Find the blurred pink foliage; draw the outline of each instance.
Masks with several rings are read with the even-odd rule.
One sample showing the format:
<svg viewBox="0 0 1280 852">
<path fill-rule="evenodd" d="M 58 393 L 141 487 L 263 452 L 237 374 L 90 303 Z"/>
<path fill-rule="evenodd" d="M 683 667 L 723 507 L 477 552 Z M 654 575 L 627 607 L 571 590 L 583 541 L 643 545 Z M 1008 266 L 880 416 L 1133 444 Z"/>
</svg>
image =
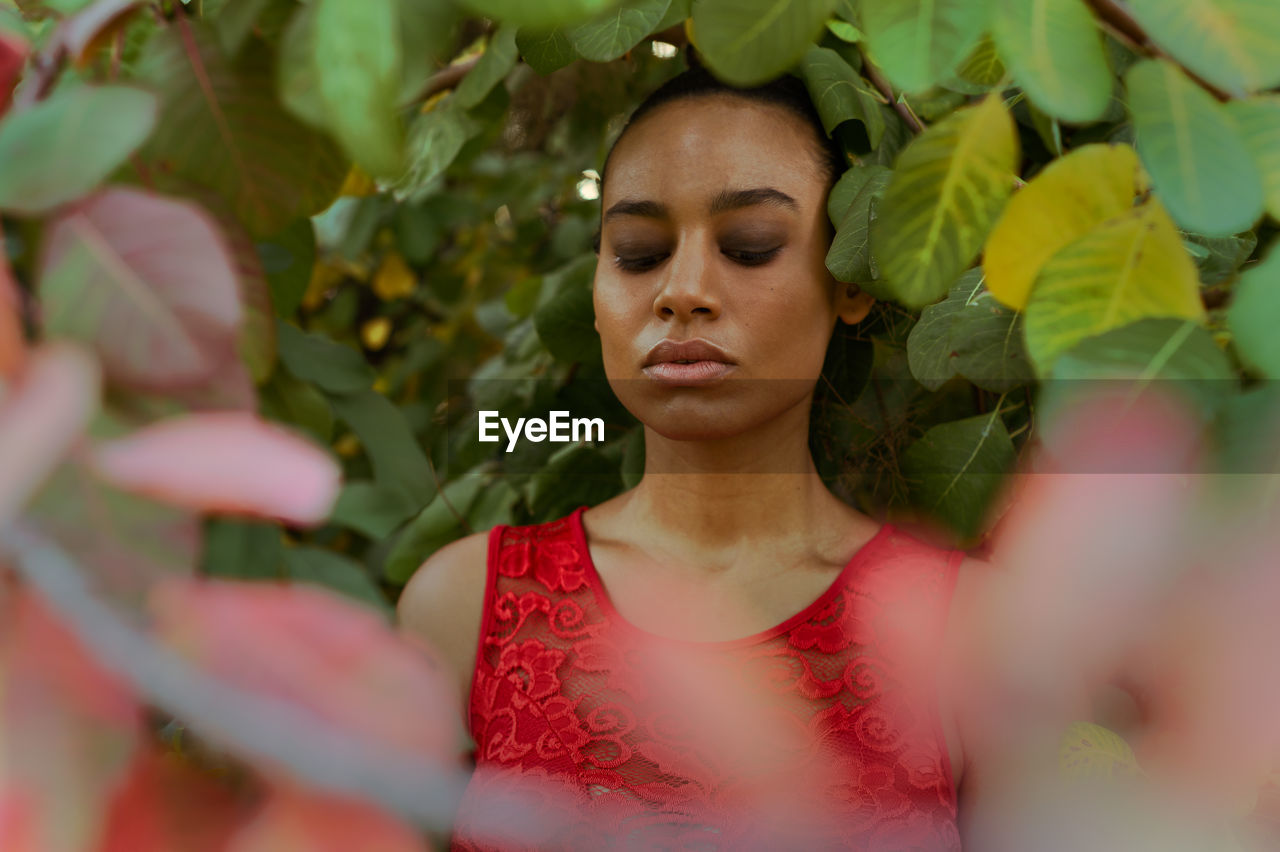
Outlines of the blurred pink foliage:
<svg viewBox="0 0 1280 852">
<path fill-rule="evenodd" d="M 276 518 L 286 523 L 307 526 L 321 523 L 327 517 L 340 485 L 340 472 L 324 450 L 303 441 L 285 429 L 244 411 L 195 413 L 171 418 L 144 427 L 122 438 L 97 444 L 92 455 L 92 466 L 103 479 L 114 486 L 199 511 L 237 513 Z"/>
</svg>

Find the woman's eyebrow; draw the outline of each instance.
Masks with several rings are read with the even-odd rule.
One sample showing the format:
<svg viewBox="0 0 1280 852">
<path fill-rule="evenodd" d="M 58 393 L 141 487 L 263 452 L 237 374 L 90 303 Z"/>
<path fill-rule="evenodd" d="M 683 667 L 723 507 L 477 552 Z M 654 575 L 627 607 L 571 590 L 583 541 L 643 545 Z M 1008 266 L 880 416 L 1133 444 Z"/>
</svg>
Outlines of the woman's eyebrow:
<svg viewBox="0 0 1280 852">
<path fill-rule="evenodd" d="M 793 197 L 771 186 L 737 190 L 722 190 L 713 197 L 708 208 L 710 214 L 714 215 L 736 209 L 763 204 L 785 207 L 796 211 L 800 207 Z M 669 217 L 669 209 L 662 203 L 650 200 L 638 200 L 624 199 L 614 204 L 603 214 L 602 223 L 607 222 L 616 216 L 638 216 L 648 218 L 664 219 Z"/>
</svg>

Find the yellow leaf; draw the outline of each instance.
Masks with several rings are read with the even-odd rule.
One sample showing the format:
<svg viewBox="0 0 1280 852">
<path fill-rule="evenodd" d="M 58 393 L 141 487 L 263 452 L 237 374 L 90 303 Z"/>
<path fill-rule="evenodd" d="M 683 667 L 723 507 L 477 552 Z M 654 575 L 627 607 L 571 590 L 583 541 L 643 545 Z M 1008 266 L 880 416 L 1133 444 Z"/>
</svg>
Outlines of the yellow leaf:
<svg viewBox="0 0 1280 852">
<path fill-rule="evenodd" d="M 1119 734 L 1105 727 L 1089 722 L 1078 721 L 1071 724 L 1060 740 L 1059 751 L 1059 768 L 1063 777 L 1075 780 L 1100 777 L 1110 778 L 1120 775 L 1136 775 L 1142 773 L 1131 747 Z"/>
<path fill-rule="evenodd" d="M 928 129 L 902 152 L 870 228 L 870 245 L 881 272 L 881 280 L 866 282 L 864 288 L 876 298 L 895 300 L 910 307 L 921 307 L 944 297 L 957 277 L 969 267 L 1012 190 L 1019 149 L 1014 123 L 998 93 L 975 106 L 959 110 Z"/>
<path fill-rule="evenodd" d="M 342 280 L 346 272 L 344 265 L 326 260 L 318 260 L 313 266 L 310 280 L 306 291 L 301 301 L 301 306 L 308 311 L 314 311 L 328 298 L 330 293 Z"/>
<path fill-rule="evenodd" d="M 379 350 L 385 346 L 389 338 L 392 328 L 391 320 L 387 317 L 377 317 L 364 323 L 361 329 L 361 337 L 363 345 L 368 349 L 375 351 Z"/>
<path fill-rule="evenodd" d="M 420 109 L 420 113 L 424 114 L 433 110 L 449 93 L 447 90 L 436 93 L 425 100 Z"/>
<path fill-rule="evenodd" d="M 1090 144 L 1052 162 L 1013 197 L 986 242 L 983 265 L 990 293 L 999 301 L 1015 310 L 1024 310 L 1031 288 L 1042 267 L 1062 248 L 1104 222 L 1119 216 L 1133 206 L 1133 199 L 1147 187 L 1135 150 L 1127 145 Z"/>
<path fill-rule="evenodd" d="M 375 195 L 379 191 L 374 180 L 357 165 L 353 165 L 339 191 L 339 196 L 350 196 L 361 197 Z"/>
<path fill-rule="evenodd" d="M 1057 357 L 1083 339 L 1147 317 L 1173 317 L 1203 322 L 1205 314 L 1200 296 L 1198 274 L 1167 211 L 1154 196 L 1143 204 L 1101 225 L 1056 253 L 1042 268 L 1025 311 L 1025 329 L 1028 352 L 1041 376 L 1047 374 Z"/>
<path fill-rule="evenodd" d="M 398 252 L 388 252 L 384 257 L 374 277 L 373 288 L 380 299 L 386 301 L 411 296 L 417 286 L 417 278 Z"/>
</svg>

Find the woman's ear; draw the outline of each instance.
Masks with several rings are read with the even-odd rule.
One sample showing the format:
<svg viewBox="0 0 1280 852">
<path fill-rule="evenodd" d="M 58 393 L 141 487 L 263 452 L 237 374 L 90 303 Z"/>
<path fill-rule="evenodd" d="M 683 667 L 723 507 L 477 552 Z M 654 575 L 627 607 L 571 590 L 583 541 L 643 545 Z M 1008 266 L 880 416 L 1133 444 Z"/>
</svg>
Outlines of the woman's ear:
<svg viewBox="0 0 1280 852">
<path fill-rule="evenodd" d="M 863 320 L 869 313 L 875 301 L 871 295 L 862 291 L 857 285 L 840 283 L 837 287 L 836 311 L 839 318 L 849 325 L 853 325 Z"/>
</svg>

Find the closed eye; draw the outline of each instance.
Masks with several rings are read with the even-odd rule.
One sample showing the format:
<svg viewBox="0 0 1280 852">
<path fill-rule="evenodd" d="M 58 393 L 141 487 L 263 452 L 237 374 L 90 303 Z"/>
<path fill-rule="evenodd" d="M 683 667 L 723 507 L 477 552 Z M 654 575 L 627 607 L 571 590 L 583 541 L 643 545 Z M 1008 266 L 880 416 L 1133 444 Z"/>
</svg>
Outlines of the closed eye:
<svg viewBox="0 0 1280 852">
<path fill-rule="evenodd" d="M 779 253 L 782 247 L 778 246 L 774 248 L 764 251 L 747 251 L 725 250 L 721 252 L 736 262 L 748 266 L 756 266 L 766 263 Z"/>
<path fill-rule="evenodd" d="M 648 256 L 630 257 L 615 256 L 615 263 L 620 269 L 630 272 L 639 272 L 650 271 L 669 255 L 663 254 L 657 254 Z"/>
<path fill-rule="evenodd" d="M 648 271 L 654 268 L 670 255 L 663 253 L 636 257 L 615 256 L 615 263 L 617 267 L 625 271 L 638 273 Z M 781 250 L 782 245 L 771 249 L 763 251 L 723 250 L 722 254 L 741 265 L 748 266 L 757 266 L 766 263 L 776 256 Z"/>
</svg>

